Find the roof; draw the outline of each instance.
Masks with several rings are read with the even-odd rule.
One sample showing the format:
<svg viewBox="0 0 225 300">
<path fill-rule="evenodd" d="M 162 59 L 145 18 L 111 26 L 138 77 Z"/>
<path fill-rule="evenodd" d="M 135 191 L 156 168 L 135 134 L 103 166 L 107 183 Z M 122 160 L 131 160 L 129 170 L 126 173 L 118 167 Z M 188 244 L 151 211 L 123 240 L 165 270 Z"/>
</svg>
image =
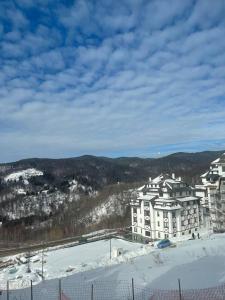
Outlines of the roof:
<svg viewBox="0 0 225 300">
<path fill-rule="evenodd" d="M 138 199 L 143 200 L 150 201 L 154 199 L 154 198 L 158 196 L 156 195 L 147 194 L 145 195 L 140 195 L 138 198 Z"/>
<path fill-rule="evenodd" d="M 138 188 L 137 187 L 137 191 L 142 191 L 142 189 L 144 189 L 146 185 L 144 185 L 142 186 Z"/>
<path fill-rule="evenodd" d="M 162 174 L 158 176 L 149 182 L 152 183 L 156 184 L 166 181 L 173 183 L 178 182 L 180 181 L 174 179 L 168 174 Z"/>
<path fill-rule="evenodd" d="M 205 191 L 206 189 L 206 185 L 195 185 L 195 190 L 201 191 L 199 190 Z"/>
<path fill-rule="evenodd" d="M 208 175 L 209 171 L 206 172 L 199 177 L 204 178 Z"/>
<path fill-rule="evenodd" d="M 163 175 L 160 175 L 158 176 L 151 181 L 153 183 L 158 183 L 162 182 L 163 178 Z"/>
<path fill-rule="evenodd" d="M 220 160 L 220 158 L 218 158 L 211 163 L 212 164 L 214 164 L 219 162 Z"/>
<path fill-rule="evenodd" d="M 165 206 L 164 207 L 155 205 L 154 208 L 154 209 L 159 210 L 170 210 L 168 211 L 172 210 L 176 210 L 181 209 L 181 206 L 180 205 L 172 206 L 173 207 Z"/>
<path fill-rule="evenodd" d="M 185 202 L 190 201 L 197 200 L 200 198 L 198 197 L 193 196 L 190 196 L 186 197 L 177 197 L 176 199 L 181 202 Z"/>
<path fill-rule="evenodd" d="M 225 153 L 224 153 L 221 155 L 222 156 L 212 162 L 211 164 L 220 163 L 218 164 L 222 163 L 220 164 L 225 164 Z"/>
</svg>

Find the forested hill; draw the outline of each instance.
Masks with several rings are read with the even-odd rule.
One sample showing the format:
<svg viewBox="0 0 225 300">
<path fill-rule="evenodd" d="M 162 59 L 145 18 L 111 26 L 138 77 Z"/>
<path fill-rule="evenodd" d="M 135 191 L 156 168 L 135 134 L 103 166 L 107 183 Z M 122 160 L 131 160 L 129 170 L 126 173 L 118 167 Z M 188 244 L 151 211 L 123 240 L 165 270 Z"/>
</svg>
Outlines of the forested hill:
<svg viewBox="0 0 225 300">
<path fill-rule="evenodd" d="M 91 184 L 96 185 L 99 187 L 118 182 L 134 182 L 147 180 L 149 176 L 156 176 L 160 173 L 166 172 L 168 173 L 175 172 L 178 176 L 182 176 L 187 180 L 198 180 L 198 176 L 208 168 L 211 161 L 212 161 L 221 155 L 225 151 L 204 151 L 206 152 L 188 153 L 181 152 L 158 158 L 148 158 L 128 157 L 112 158 L 91 156 L 87 155 L 79 157 L 62 159 L 54 159 L 36 158 L 26 159 L 15 162 L 3 164 L 0 164 L 0 176 L 2 177 L 13 172 L 29 168 L 34 168 L 43 171 L 46 177 L 52 178 L 50 180 L 60 181 L 64 178 L 70 178 L 74 177 L 86 181 L 91 181 Z"/>
<path fill-rule="evenodd" d="M 199 183 L 200 175 L 208 169 L 211 162 L 221 155 L 224 151 L 207 151 L 198 153 L 177 153 L 156 159 L 131 157 L 111 158 L 90 156 L 62 159 L 43 159 L 33 158 L 5 164 L 0 164 L 0 221 L 2 225 L 0 229 L 0 240 L 6 240 L 21 241 L 34 239 L 56 239 L 104 228 L 130 226 L 130 209 L 129 204 L 135 188 L 147 181 L 149 177 L 153 177 L 163 173 L 174 173 L 192 184 Z"/>
</svg>

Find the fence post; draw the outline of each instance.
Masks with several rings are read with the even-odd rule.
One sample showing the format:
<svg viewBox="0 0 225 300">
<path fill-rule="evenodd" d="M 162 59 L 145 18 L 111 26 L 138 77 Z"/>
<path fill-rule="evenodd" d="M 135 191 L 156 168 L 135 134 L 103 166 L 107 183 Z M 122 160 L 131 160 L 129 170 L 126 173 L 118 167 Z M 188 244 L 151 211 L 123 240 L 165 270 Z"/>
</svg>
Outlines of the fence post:
<svg viewBox="0 0 225 300">
<path fill-rule="evenodd" d="M 9 281 L 7 281 L 7 300 L 9 300 Z"/>
<path fill-rule="evenodd" d="M 31 287 L 30 285 L 31 291 L 30 289 L 31 293 L 31 300 L 33 300 L 33 284 L 31 279 Z"/>
<path fill-rule="evenodd" d="M 61 283 L 61 279 L 59 279 L 59 300 L 62 300 L 62 294 Z"/>
<path fill-rule="evenodd" d="M 181 288 L 180 279 L 178 279 L 179 293 L 179 299 L 182 300 Z"/>
<path fill-rule="evenodd" d="M 132 277 L 132 300 L 136 299 L 134 297 L 134 279 Z"/>
<path fill-rule="evenodd" d="M 91 300 L 95 299 L 94 298 L 94 292 L 93 285 L 92 283 L 91 290 Z"/>
</svg>

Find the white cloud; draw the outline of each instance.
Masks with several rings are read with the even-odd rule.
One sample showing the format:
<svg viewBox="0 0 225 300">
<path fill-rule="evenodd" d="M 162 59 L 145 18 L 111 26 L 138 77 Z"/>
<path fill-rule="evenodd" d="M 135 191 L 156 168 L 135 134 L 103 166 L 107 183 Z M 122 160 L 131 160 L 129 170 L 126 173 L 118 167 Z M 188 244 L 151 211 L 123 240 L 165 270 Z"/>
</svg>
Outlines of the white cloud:
<svg viewBox="0 0 225 300">
<path fill-rule="evenodd" d="M 10 160 L 27 156 L 66 156 L 87 153 L 110 155 L 114 153 L 146 153 L 147 149 L 163 152 L 163 148 L 191 147 L 201 140 L 205 146 L 211 140 L 212 144 L 224 143 L 225 116 L 224 103 L 225 90 L 224 86 L 225 68 L 224 43 L 225 28 L 221 14 L 224 9 L 222 2 L 207 3 L 205 8 L 202 2 L 193 5 L 192 1 L 121 1 L 97 2 L 79 1 L 70 7 L 63 6 L 57 2 L 49 2 L 49 8 L 41 5 L 42 22 L 30 27 L 30 20 L 26 13 L 30 6 L 26 0 L 17 0 L 19 7 L 15 22 L 21 22 L 21 26 L 4 33 L 1 45 L 0 90 L 1 160 Z M 212 15 L 208 14 L 212 5 Z M 37 7 L 33 0 L 32 7 Z M 50 10 L 54 17 L 50 18 Z M 205 21 L 207 15 L 209 20 Z"/>
</svg>

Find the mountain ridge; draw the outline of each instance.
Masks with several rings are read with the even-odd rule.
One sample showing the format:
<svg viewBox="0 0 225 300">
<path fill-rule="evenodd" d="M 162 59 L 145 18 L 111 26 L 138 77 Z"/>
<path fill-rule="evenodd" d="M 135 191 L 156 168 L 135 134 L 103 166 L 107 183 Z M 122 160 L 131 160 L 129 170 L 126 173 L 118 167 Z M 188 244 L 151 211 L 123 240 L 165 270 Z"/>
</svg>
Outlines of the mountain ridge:
<svg viewBox="0 0 225 300">
<path fill-rule="evenodd" d="M 0 219 L 3 223 L 0 229 L 0 238 L 5 239 L 10 235 L 14 239 L 23 238 L 24 240 L 33 238 L 33 230 L 36 230 L 36 237 L 40 239 L 44 236 L 60 238 L 68 235 L 87 232 L 88 230 L 126 226 L 130 225 L 130 214 L 129 205 L 134 188 L 147 182 L 149 177 L 157 176 L 162 173 L 174 173 L 188 183 L 193 185 L 200 182 L 200 176 L 208 169 L 211 162 L 221 155 L 225 151 L 205 151 L 194 153 L 181 152 L 158 158 L 121 157 L 115 158 L 99 157 L 88 155 L 72 158 L 55 159 L 31 158 L 9 163 L 0 164 Z"/>
</svg>

